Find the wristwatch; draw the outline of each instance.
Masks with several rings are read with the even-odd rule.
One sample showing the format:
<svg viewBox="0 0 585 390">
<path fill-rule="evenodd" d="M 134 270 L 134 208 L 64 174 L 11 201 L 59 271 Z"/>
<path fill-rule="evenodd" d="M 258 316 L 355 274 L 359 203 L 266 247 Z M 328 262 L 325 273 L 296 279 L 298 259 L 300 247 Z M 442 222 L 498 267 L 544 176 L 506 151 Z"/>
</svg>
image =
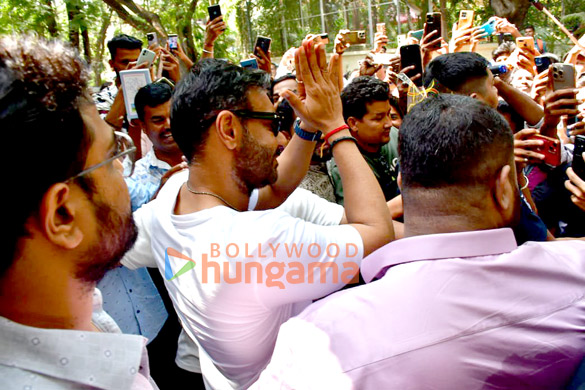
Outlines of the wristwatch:
<svg viewBox="0 0 585 390">
<path fill-rule="evenodd" d="M 300 128 L 300 123 L 301 121 L 299 117 L 295 122 L 294 129 L 295 132 L 301 139 L 313 142 L 321 139 L 322 132 L 321 131 L 313 132 L 308 132 Z"/>
</svg>

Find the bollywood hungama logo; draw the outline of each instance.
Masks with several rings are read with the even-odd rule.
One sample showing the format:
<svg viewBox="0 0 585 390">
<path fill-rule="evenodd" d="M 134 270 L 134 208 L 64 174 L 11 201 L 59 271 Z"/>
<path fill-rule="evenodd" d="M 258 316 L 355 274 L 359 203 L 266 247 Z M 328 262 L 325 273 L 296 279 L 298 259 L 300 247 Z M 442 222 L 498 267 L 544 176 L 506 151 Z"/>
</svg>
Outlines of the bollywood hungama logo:
<svg viewBox="0 0 585 390">
<path fill-rule="evenodd" d="M 349 284 L 358 282 L 359 263 L 350 259 L 358 255 L 358 247 L 354 244 L 346 244 L 345 250 L 336 244 L 331 244 L 326 247 L 323 252 L 318 244 L 311 244 L 307 246 L 292 244 L 284 244 L 281 252 L 277 252 L 280 244 L 274 246 L 270 244 L 265 248 L 260 244 L 256 247 L 245 245 L 240 249 L 236 244 L 229 244 L 222 250 L 218 244 L 214 243 L 211 247 L 209 253 L 201 253 L 199 278 L 201 283 L 212 283 L 217 284 L 223 282 L 228 284 L 247 283 L 265 283 L 267 287 L 274 287 L 285 288 L 285 282 L 290 285 L 308 283 L 340 283 Z M 168 246 L 165 252 L 165 279 L 171 281 L 194 269 L 196 265 L 195 260 Z M 187 261 L 177 272 L 173 272 L 170 257 Z M 225 260 L 221 261 L 210 260 L 210 258 Z M 260 259 L 273 259 L 273 261 Z"/>
</svg>

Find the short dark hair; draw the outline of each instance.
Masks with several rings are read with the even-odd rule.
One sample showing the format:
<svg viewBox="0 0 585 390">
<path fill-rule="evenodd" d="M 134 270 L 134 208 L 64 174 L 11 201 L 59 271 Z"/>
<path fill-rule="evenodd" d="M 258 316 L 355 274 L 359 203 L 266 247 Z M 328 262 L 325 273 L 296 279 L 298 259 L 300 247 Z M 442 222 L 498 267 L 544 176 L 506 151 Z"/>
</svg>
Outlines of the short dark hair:
<svg viewBox="0 0 585 390">
<path fill-rule="evenodd" d="M 145 113 L 145 107 L 155 107 L 165 103 L 171 99 L 172 95 L 172 89 L 170 85 L 163 83 L 151 83 L 139 89 L 135 97 L 134 103 L 137 114 L 140 120 L 144 121 Z"/>
<path fill-rule="evenodd" d="M 480 78 L 488 77 L 488 70 L 489 62 L 485 58 L 478 54 L 473 52 L 459 52 L 441 55 L 432 60 L 427 66 L 424 76 L 424 84 L 428 89 L 433 83 L 433 87 L 439 90 L 439 92 L 453 92 L 465 94 L 479 91 L 466 91 L 465 88 L 470 82 Z"/>
<path fill-rule="evenodd" d="M 354 117 L 361 120 L 367 112 L 366 104 L 379 101 L 388 101 L 390 96 L 388 84 L 376 78 L 368 76 L 361 76 L 353 79 L 342 91 L 341 96 L 344 120 L 347 121 L 349 117 Z"/>
<path fill-rule="evenodd" d="M 400 168 L 402 177 L 403 192 L 413 187 L 427 189 L 454 186 L 476 187 L 489 185 L 501 167 L 513 161 L 513 135 L 507 122 L 496 110 L 475 99 L 462 95 L 441 94 L 424 100 L 412 108 L 403 121 L 399 135 Z"/>
<path fill-rule="evenodd" d="M 126 34 L 120 34 L 112 38 L 109 42 L 108 40 L 107 46 L 111 56 L 111 59 L 114 60 L 115 58 L 117 49 L 128 49 L 126 50 L 141 49 L 144 42 L 134 37 L 130 36 Z"/>
<path fill-rule="evenodd" d="M 530 28 L 531 29 L 534 31 L 536 31 L 535 26 L 531 24 L 529 24 L 525 26 L 524 29 L 525 30 Z"/>
<path fill-rule="evenodd" d="M 171 111 L 171 131 L 174 139 L 186 158 L 191 162 L 195 158 L 203 153 L 203 146 L 215 117 L 223 110 L 235 110 L 248 108 L 247 92 L 254 87 L 265 90 L 268 94 L 271 84 L 271 78 L 268 73 L 258 70 L 245 68 L 217 59 L 204 59 L 197 63 L 191 70 L 178 84 L 173 95 Z"/>
<path fill-rule="evenodd" d="M 83 170 L 93 137 L 85 128 L 80 112 L 81 105 L 90 104 L 87 87 L 88 77 L 88 68 L 73 48 L 59 41 L 47 41 L 34 37 L 7 36 L 0 38 L 0 126 L 4 133 L 5 146 L 0 158 L 1 166 L 18 168 L 5 170 L 4 180 L 14 188 L 3 191 L 3 203 L 9 209 L 3 222 L 9 227 L 2 236 L 1 243 L 3 260 L 0 264 L 0 275 L 7 270 L 19 255 L 19 245 L 21 238 L 27 235 L 26 221 L 36 213 L 45 193 L 53 184 L 64 181 Z"/>
</svg>

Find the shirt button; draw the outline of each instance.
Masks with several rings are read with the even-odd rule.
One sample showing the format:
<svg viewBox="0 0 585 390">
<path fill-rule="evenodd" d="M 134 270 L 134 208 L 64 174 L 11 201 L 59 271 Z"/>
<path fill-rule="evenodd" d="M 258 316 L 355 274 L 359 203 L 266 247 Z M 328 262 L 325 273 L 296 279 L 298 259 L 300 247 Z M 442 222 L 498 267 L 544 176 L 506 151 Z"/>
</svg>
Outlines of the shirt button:
<svg viewBox="0 0 585 390">
<path fill-rule="evenodd" d="M 140 310 L 135 311 L 138 313 L 140 313 Z"/>
<path fill-rule="evenodd" d="M 129 293 L 132 293 L 132 289 L 129 289 Z"/>
</svg>

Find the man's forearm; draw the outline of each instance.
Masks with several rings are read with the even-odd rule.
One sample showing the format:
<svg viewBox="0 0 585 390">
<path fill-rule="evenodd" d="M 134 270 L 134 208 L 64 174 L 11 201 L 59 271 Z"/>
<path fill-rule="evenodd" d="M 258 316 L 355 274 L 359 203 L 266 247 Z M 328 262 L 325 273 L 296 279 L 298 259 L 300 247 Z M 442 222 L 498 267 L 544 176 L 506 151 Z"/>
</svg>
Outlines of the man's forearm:
<svg viewBox="0 0 585 390">
<path fill-rule="evenodd" d="M 123 90 L 124 89 L 120 88 L 112 104 L 108 113 L 105 118 L 105 121 L 117 129 L 122 128 L 123 122 L 123 118 L 126 112 L 125 107 L 123 94 Z"/>
<path fill-rule="evenodd" d="M 535 125 L 544 117 L 544 109 L 528 95 L 523 93 L 510 85 L 498 79 L 495 84 L 500 96 L 530 125 Z"/>
<path fill-rule="evenodd" d="M 255 209 L 260 210 L 269 209 L 277 207 L 285 201 L 292 192 L 296 189 L 307 173 L 315 146 L 315 142 L 306 141 L 302 139 L 295 134 L 283 152 L 278 159 L 278 178 L 276 182 L 271 185 L 260 188 L 259 195 L 258 204 Z"/>
</svg>

